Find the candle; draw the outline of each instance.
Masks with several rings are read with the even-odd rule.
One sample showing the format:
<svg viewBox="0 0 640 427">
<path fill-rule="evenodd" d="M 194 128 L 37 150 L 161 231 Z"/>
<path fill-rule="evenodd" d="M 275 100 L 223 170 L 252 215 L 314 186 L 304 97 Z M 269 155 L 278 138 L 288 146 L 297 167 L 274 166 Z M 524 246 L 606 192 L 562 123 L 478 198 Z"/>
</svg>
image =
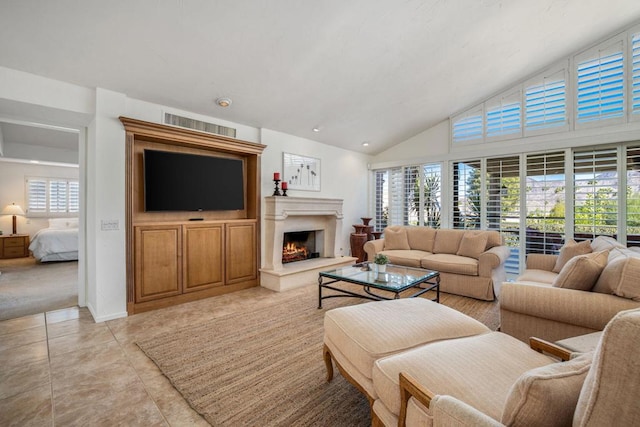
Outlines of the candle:
<svg viewBox="0 0 640 427">
<path fill-rule="evenodd" d="M 278 172 L 274 172 L 273 179 L 275 181 L 279 181 L 280 179 L 280 173 Z"/>
<path fill-rule="evenodd" d="M 285 180 L 281 185 L 282 185 L 282 189 L 285 190 L 288 188 L 288 184 Z"/>
</svg>

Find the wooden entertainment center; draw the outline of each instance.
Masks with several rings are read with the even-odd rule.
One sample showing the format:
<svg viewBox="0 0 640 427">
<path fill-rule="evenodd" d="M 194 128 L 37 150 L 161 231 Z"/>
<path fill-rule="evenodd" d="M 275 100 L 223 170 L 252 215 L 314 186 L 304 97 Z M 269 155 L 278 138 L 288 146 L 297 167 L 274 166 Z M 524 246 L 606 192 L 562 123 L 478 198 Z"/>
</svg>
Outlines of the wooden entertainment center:
<svg viewBox="0 0 640 427">
<path fill-rule="evenodd" d="M 260 241 L 260 156 L 266 146 L 259 144 L 192 130 L 120 117 L 126 131 L 126 240 L 127 310 L 130 315 L 158 308 L 231 292 L 259 285 Z M 144 178 L 143 155 L 145 149 L 237 159 L 242 161 L 244 184 L 244 209 L 231 211 L 171 212 L 144 212 Z M 226 184 L 223 182 L 211 182 L 212 186 Z"/>
</svg>

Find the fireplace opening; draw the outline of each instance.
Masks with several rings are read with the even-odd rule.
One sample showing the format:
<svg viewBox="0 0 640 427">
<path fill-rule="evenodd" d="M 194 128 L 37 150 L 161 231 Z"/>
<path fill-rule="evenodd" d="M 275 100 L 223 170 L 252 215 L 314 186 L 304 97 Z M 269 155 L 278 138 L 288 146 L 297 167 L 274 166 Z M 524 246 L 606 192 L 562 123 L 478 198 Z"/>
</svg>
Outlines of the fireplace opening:
<svg viewBox="0 0 640 427">
<path fill-rule="evenodd" d="M 301 231 L 297 232 L 284 232 L 282 256 L 282 264 L 305 260 L 313 258 L 318 258 L 320 254 L 317 250 L 316 245 L 316 231 Z"/>
</svg>

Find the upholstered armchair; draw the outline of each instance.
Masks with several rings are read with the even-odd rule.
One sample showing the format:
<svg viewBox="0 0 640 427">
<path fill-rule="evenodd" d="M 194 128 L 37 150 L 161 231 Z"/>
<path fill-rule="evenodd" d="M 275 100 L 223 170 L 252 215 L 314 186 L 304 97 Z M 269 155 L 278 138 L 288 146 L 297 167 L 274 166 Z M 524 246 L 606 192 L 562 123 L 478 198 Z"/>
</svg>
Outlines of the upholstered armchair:
<svg viewBox="0 0 640 427">
<path fill-rule="evenodd" d="M 621 312 L 608 323 L 594 352 L 581 355 L 567 362 L 550 364 L 527 371 L 514 383 L 503 405 L 501 420 L 499 420 L 464 402 L 464 398 L 458 398 L 447 395 L 440 395 L 429 389 L 430 384 L 418 381 L 407 373 L 400 373 L 401 406 L 399 426 L 430 425 L 438 427 L 469 426 L 491 427 L 508 425 L 517 426 L 555 425 L 592 426 L 614 425 L 619 426 L 640 425 L 640 405 L 636 402 L 640 392 L 640 363 L 636 360 L 640 346 L 640 308 Z M 487 376 L 486 380 L 489 384 L 493 379 Z"/>
</svg>

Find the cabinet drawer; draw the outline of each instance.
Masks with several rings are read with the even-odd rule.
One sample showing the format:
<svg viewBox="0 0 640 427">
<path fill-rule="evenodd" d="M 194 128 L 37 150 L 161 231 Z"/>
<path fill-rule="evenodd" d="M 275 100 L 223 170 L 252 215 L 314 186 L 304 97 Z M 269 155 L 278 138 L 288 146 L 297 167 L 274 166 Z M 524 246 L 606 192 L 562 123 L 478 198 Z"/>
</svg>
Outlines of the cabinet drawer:
<svg viewBox="0 0 640 427">
<path fill-rule="evenodd" d="M 20 237 L 8 237 L 3 239 L 5 248 L 15 247 L 22 248 L 24 245 L 24 238 Z"/>
<path fill-rule="evenodd" d="M 4 250 L 4 256 L 5 258 L 16 257 L 23 257 L 25 254 L 24 248 L 21 246 L 19 247 L 5 247 Z"/>
</svg>

